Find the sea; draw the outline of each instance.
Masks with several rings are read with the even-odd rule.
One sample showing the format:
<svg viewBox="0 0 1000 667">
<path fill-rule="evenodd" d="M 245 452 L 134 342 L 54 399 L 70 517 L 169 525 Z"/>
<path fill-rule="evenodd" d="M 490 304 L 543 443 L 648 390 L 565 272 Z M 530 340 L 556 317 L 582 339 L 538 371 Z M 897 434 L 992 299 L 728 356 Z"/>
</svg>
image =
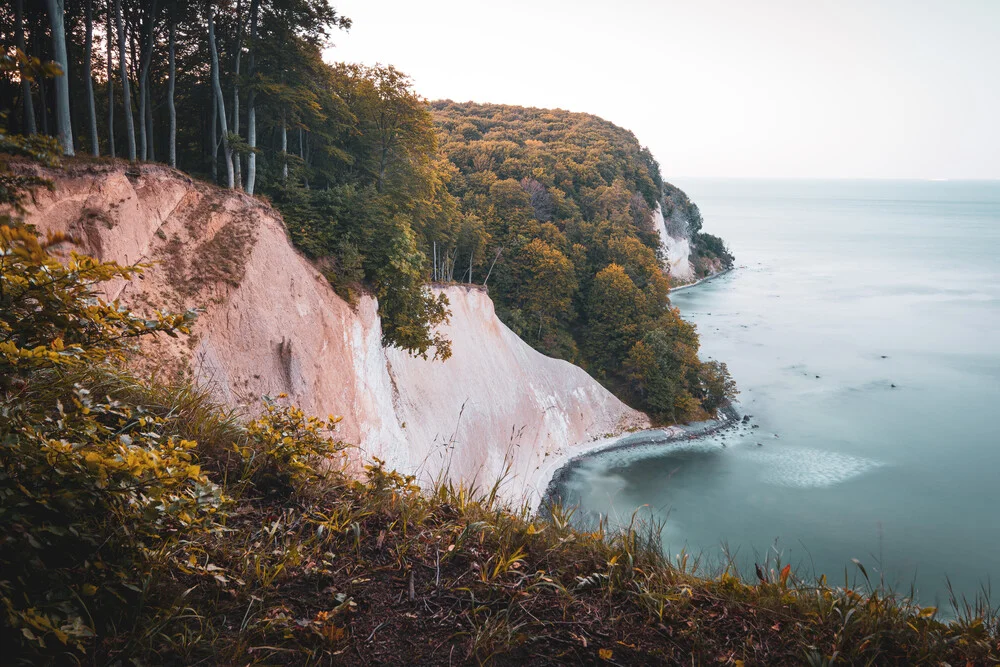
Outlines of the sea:
<svg viewBox="0 0 1000 667">
<path fill-rule="evenodd" d="M 754 581 L 755 565 L 791 564 L 798 578 L 810 582 L 825 574 L 830 585 L 883 586 L 953 616 L 954 604 L 992 594 L 992 605 L 1000 604 L 1000 591 L 991 592 L 991 581 L 1000 577 L 1000 181 L 818 180 L 745 180 L 689 179 L 676 182 L 702 209 L 705 231 L 722 236 L 736 257 L 736 268 L 728 274 L 672 295 L 672 302 L 700 333 L 702 356 L 725 362 L 740 388 L 736 409 L 748 422 L 707 436 L 667 443 L 655 432 L 630 437 L 633 446 L 576 460 L 560 473 L 559 493 L 579 504 L 579 517 L 605 516 L 614 527 L 637 519 L 658 528 L 666 554 L 710 574 L 730 565 Z"/>
</svg>

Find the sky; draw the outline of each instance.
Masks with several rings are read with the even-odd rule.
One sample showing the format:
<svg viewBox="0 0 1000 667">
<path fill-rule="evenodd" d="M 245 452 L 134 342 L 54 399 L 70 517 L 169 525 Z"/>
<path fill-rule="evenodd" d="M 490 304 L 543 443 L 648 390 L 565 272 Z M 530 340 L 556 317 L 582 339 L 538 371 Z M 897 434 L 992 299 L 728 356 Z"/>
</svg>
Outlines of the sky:
<svg viewBox="0 0 1000 667">
<path fill-rule="evenodd" d="M 641 143 L 651 148 L 666 177 L 871 178 L 1000 178 L 1000 0 L 616 0 L 612 2 L 537 0 L 331 0 L 338 11 L 354 20 L 351 30 L 335 35 L 327 60 L 391 64 L 410 75 L 418 92 L 429 99 L 504 103 L 593 113 L 633 131 Z"/>
</svg>

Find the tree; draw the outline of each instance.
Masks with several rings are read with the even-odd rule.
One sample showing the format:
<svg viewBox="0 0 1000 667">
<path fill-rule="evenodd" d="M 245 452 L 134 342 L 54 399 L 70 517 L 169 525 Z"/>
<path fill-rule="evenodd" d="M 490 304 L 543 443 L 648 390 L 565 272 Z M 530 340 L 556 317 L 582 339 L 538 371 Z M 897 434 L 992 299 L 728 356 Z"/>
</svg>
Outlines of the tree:
<svg viewBox="0 0 1000 667">
<path fill-rule="evenodd" d="M 223 157 L 226 168 L 228 188 L 233 188 L 235 183 L 234 179 L 233 152 L 230 145 L 223 93 L 220 80 L 219 65 L 219 60 L 215 34 L 214 6 L 210 4 L 208 10 L 208 30 L 212 72 L 211 77 L 213 93 L 216 106 L 218 123 L 221 127 L 222 135 Z"/>
<path fill-rule="evenodd" d="M 127 68 L 126 53 L 126 39 L 123 21 L 121 0 L 115 0 L 116 25 L 119 49 L 119 62 L 123 93 L 123 104 L 126 126 L 126 133 L 128 145 L 128 154 L 130 162 L 135 162 L 137 158 L 134 126 L 131 103 L 130 86 Z"/>
<path fill-rule="evenodd" d="M 71 122 L 69 90 L 69 71 L 66 45 L 64 19 L 65 9 L 63 0 L 47 0 L 47 5 L 51 27 L 54 60 L 62 70 L 62 75 L 56 79 L 56 120 L 58 136 L 64 155 L 71 156 L 75 154 L 73 134 Z"/>
<path fill-rule="evenodd" d="M 174 15 L 176 4 L 171 11 L 169 30 L 168 61 L 169 72 L 167 101 L 168 103 L 169 125 L 168 148 L 170 166 L 177 168 L 176 138 L 177 134 L 177 116 L 175 100 L 176 82 L 176 64 L 175 60 L 176 40 L 176 19 Z"/>
<path fill-rule="evenodd" d="M 708 412 L 713 413 L 738 394 L 737 385 L 731 376 L 725 363 L 712 360 L 701 364 L 701 384 L 704 394 L 702 405 Z"/>
<path fill-rule="evenodd" d="M 158 0 L 150 0 L 144 23 L 146 34 L 146 42 L 143 48 L 139 74 L 139 110 L 140 132 L 140 152 L 142 160 L 153 159 L 153 133 L 149 95 L 149 71 L 155 35 L 158 4 Z"/>
<path fill-rule="evenodd" d="M 611 264 L 596 274 L 590 293 L 587 317 L 586 345 L 598 367 L 606 372 L 613 371 L 624 359 L 630 349 L 648 326 L 650 321 L 646 313 L 645 297 L 620 265 Z"/>
<path fill-rule="evenodd" d="M 535 238 L 523 247 L 515 256 L 513 272 L 518 285 L 516 303 L 527 316 L 532 324 L 537 323 L 537 329 L 534 333 L 534 339 L 541 340 L 544 329 L 569 316 L 572 303 L 572 297 L 577 287 L 573 265 L 563 253 L 543 240 Z"/>
<path fill-rule="evenodd" d="M 93 0 L 85 0 L 85 32 L 84 79 L 87 102 L 89 139 L 91 154 L 95 157 L 99 156 L 100 150 L 98 138 L 97 121 L 93 87 L 92 65 L 93 26 L 92 11 Z"/>
<path fill-rule="evenodd" d="M 655 418 L 672 423 L 696 418 L 704 414 L 699 411 L 700 404 L 693 391 L 699 388 L 698 381 L 701 365 L 697 357 L 697 338 L 692 327 L 678 317 L 651 329 L 631 348 L 624 363 L 633 390 L 640 395 L 645 406 Z"/>
<path fill-rule="evenodd" d="M 256 131 L 256 88 L 251 88 L 248 97 L 248 120 L 247 141 L 249 149 L 247 160 L 247 171 L 246 192 L 251 195 L 255 193 L 256 181 L 256 148 L 257 144 Z M 259 5 L 259 0 L 251 0 L 250 17 L 250 41 L 248 71 L 248 76 L 253 78 L 256 73 L 257 28 Z"/>
<path fill-rule="evenodd" d="M 18 70 L 22 94 L 24 125 L 26 134 L 31 135 L 37 133 L 30 78 L 19 61 Z M 27 53 L 24 37 L 23 16 L 23 0 L 15 0 L 15 24 L 17 49 L 23 54 Z"/>
<path fill-rule="evenodd" d="M 242 43 L 244 26 L 244 19 L 241 9 L 243 0 L 237 0 L 236 15 L 237 28 L 233 72 L 232 109 L 232 133 L 239 137 L 240 117 L 240 103 L 239 92 L 241 59 L 243 47 Z M 241 156 L 237 151 L 234 155 L 234 176 L 237 186 L 242 187 L 242 177 Z"/>
<path fill-rule="evenodd" d="M 114 95 L 112 50 L 113 34 L 111 0 L 107 0 L 106 7 L 106 22 L 105 26 L 106 58 L 107 117 L 109 152 L 112 158 L 116 157 L 116 153 L 114 127 Z"/>
</svg>

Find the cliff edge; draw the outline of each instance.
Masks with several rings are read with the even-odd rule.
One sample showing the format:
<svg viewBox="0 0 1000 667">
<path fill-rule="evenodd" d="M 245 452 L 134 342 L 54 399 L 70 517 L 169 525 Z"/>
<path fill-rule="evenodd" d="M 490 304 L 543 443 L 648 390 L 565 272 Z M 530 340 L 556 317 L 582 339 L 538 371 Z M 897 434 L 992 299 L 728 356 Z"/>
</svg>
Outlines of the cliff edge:
<svg viewBox="0 0 1000 667">
<path fill-rule="evenodd" d="M 508 500 L 537 502 L 545 486 L 543 462 L 579 451 L 590 441 L 649 424 L 646 416 L 624 405 L 577 366 L 535 352 L 495 317 L 492 301 L 483 290 L 461 286 L 443 287 L 453 315 L 444 329 L 453 346 L 453 357 L 446 362 L 417 359 L 396 348 L 383 349 L 376 299 L 364 295 L 352 306 L 336 295 L 322 275 L 291 246 L 279 213 L 255 198 L 196 182 L 177 171 L 162 166 L 130 167 L 79 163 L 41 174 L 55 182 L 55 190 L 34 192 L 25 220 L 43 232 L 67 231 L 77 239 L 79 252 L 122 263 L 151 263 L 142 279 L 107 286 L 108 295 L 137 310 L 203 310 L 189 339 L 160 339 L 147 344 L 136 363 L 143 371 L 190 379 L 209 388 L 221 402 L 250 414 L 258 410 L 261 396 L 283 393 L 310 414 L 343 416 L 338 437 L 359 445 L 358 460 L 376 456 L 394 468 L 415 474 L 424 481 L 444 474 L 457 481 L 490 484 L 508 470 L 511 476 L 500 492 Z"/>
</svg>

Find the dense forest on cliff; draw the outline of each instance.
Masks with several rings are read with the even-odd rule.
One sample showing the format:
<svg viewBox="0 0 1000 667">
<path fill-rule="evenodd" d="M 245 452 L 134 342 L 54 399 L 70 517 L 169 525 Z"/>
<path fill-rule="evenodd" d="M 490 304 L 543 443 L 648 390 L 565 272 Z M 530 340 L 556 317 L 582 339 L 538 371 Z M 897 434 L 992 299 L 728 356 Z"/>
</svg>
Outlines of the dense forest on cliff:
<svg viewBox="0 0 1000 667">
<path fill-rule="evenodd" d="M 652 216 L 657 207 L 687 228 L 673 231 L 690 237 L 706 254 L 718 252 L 729 263 L 728 252 L 700 232 L 701 218 L 697 208 L 681 191 L 663 182 L 657 162 L 632 133 L 593 115 L 504 105 L 443 102 L 431 103 L 443 153 L 457 169 L 448 186 L 466 217 L 480 221 L 486 233 L 486 258 L 491 260 L 489 284 L 501 318 L 523 338 L 545 353 L 581 364 L 602 381 L 661 418 L 676 421 L 699 415 L 703 407 L 711 413 L 733 389 L 723 365 L 699 362 L 697 333 L 669 305 L 670 276 L 664 270 L 663 246 Z M 461 247 L 453 260 L 461 265 Z"/>
<path fill-rule="evenodd" d="M 677 209 L 692 238 L 701 238 L 698 208 L 661 179 L 657 163 L 630 132 L 593 116 L 515 107 L 424 102 L 404 74 L 391 67 L 325 63 L 322 50 L 351 22 L 321 0 L 238 0 L 225 3 L 56 0 L 43 4 L 19 1 L 0 9 L 0 25 L 11 66 L 0 79 L 7 135 L 58 136 L 64 155 L 123 156 L 136 163 L 162 161 L 230 188 L 268 197 L 282 212 L 294 243 L 311 258 L 345 299 L 367 289 L 378 297 L 385 343 L 447 360 L 450 342 L 434 330 L 447 316 L 447 300 L 428 288 L 433 281 L 487 284 L 502 319 L 536 349 L 579 364 L 633 404 L 668 422 L 711 414 L 733 389 L 723 365 L 699 361 L 697 333 L 669 307 L 669 287 L 651 211 Z M 725 248 L 695 241 L 706 253 Z"/>
</svg>

